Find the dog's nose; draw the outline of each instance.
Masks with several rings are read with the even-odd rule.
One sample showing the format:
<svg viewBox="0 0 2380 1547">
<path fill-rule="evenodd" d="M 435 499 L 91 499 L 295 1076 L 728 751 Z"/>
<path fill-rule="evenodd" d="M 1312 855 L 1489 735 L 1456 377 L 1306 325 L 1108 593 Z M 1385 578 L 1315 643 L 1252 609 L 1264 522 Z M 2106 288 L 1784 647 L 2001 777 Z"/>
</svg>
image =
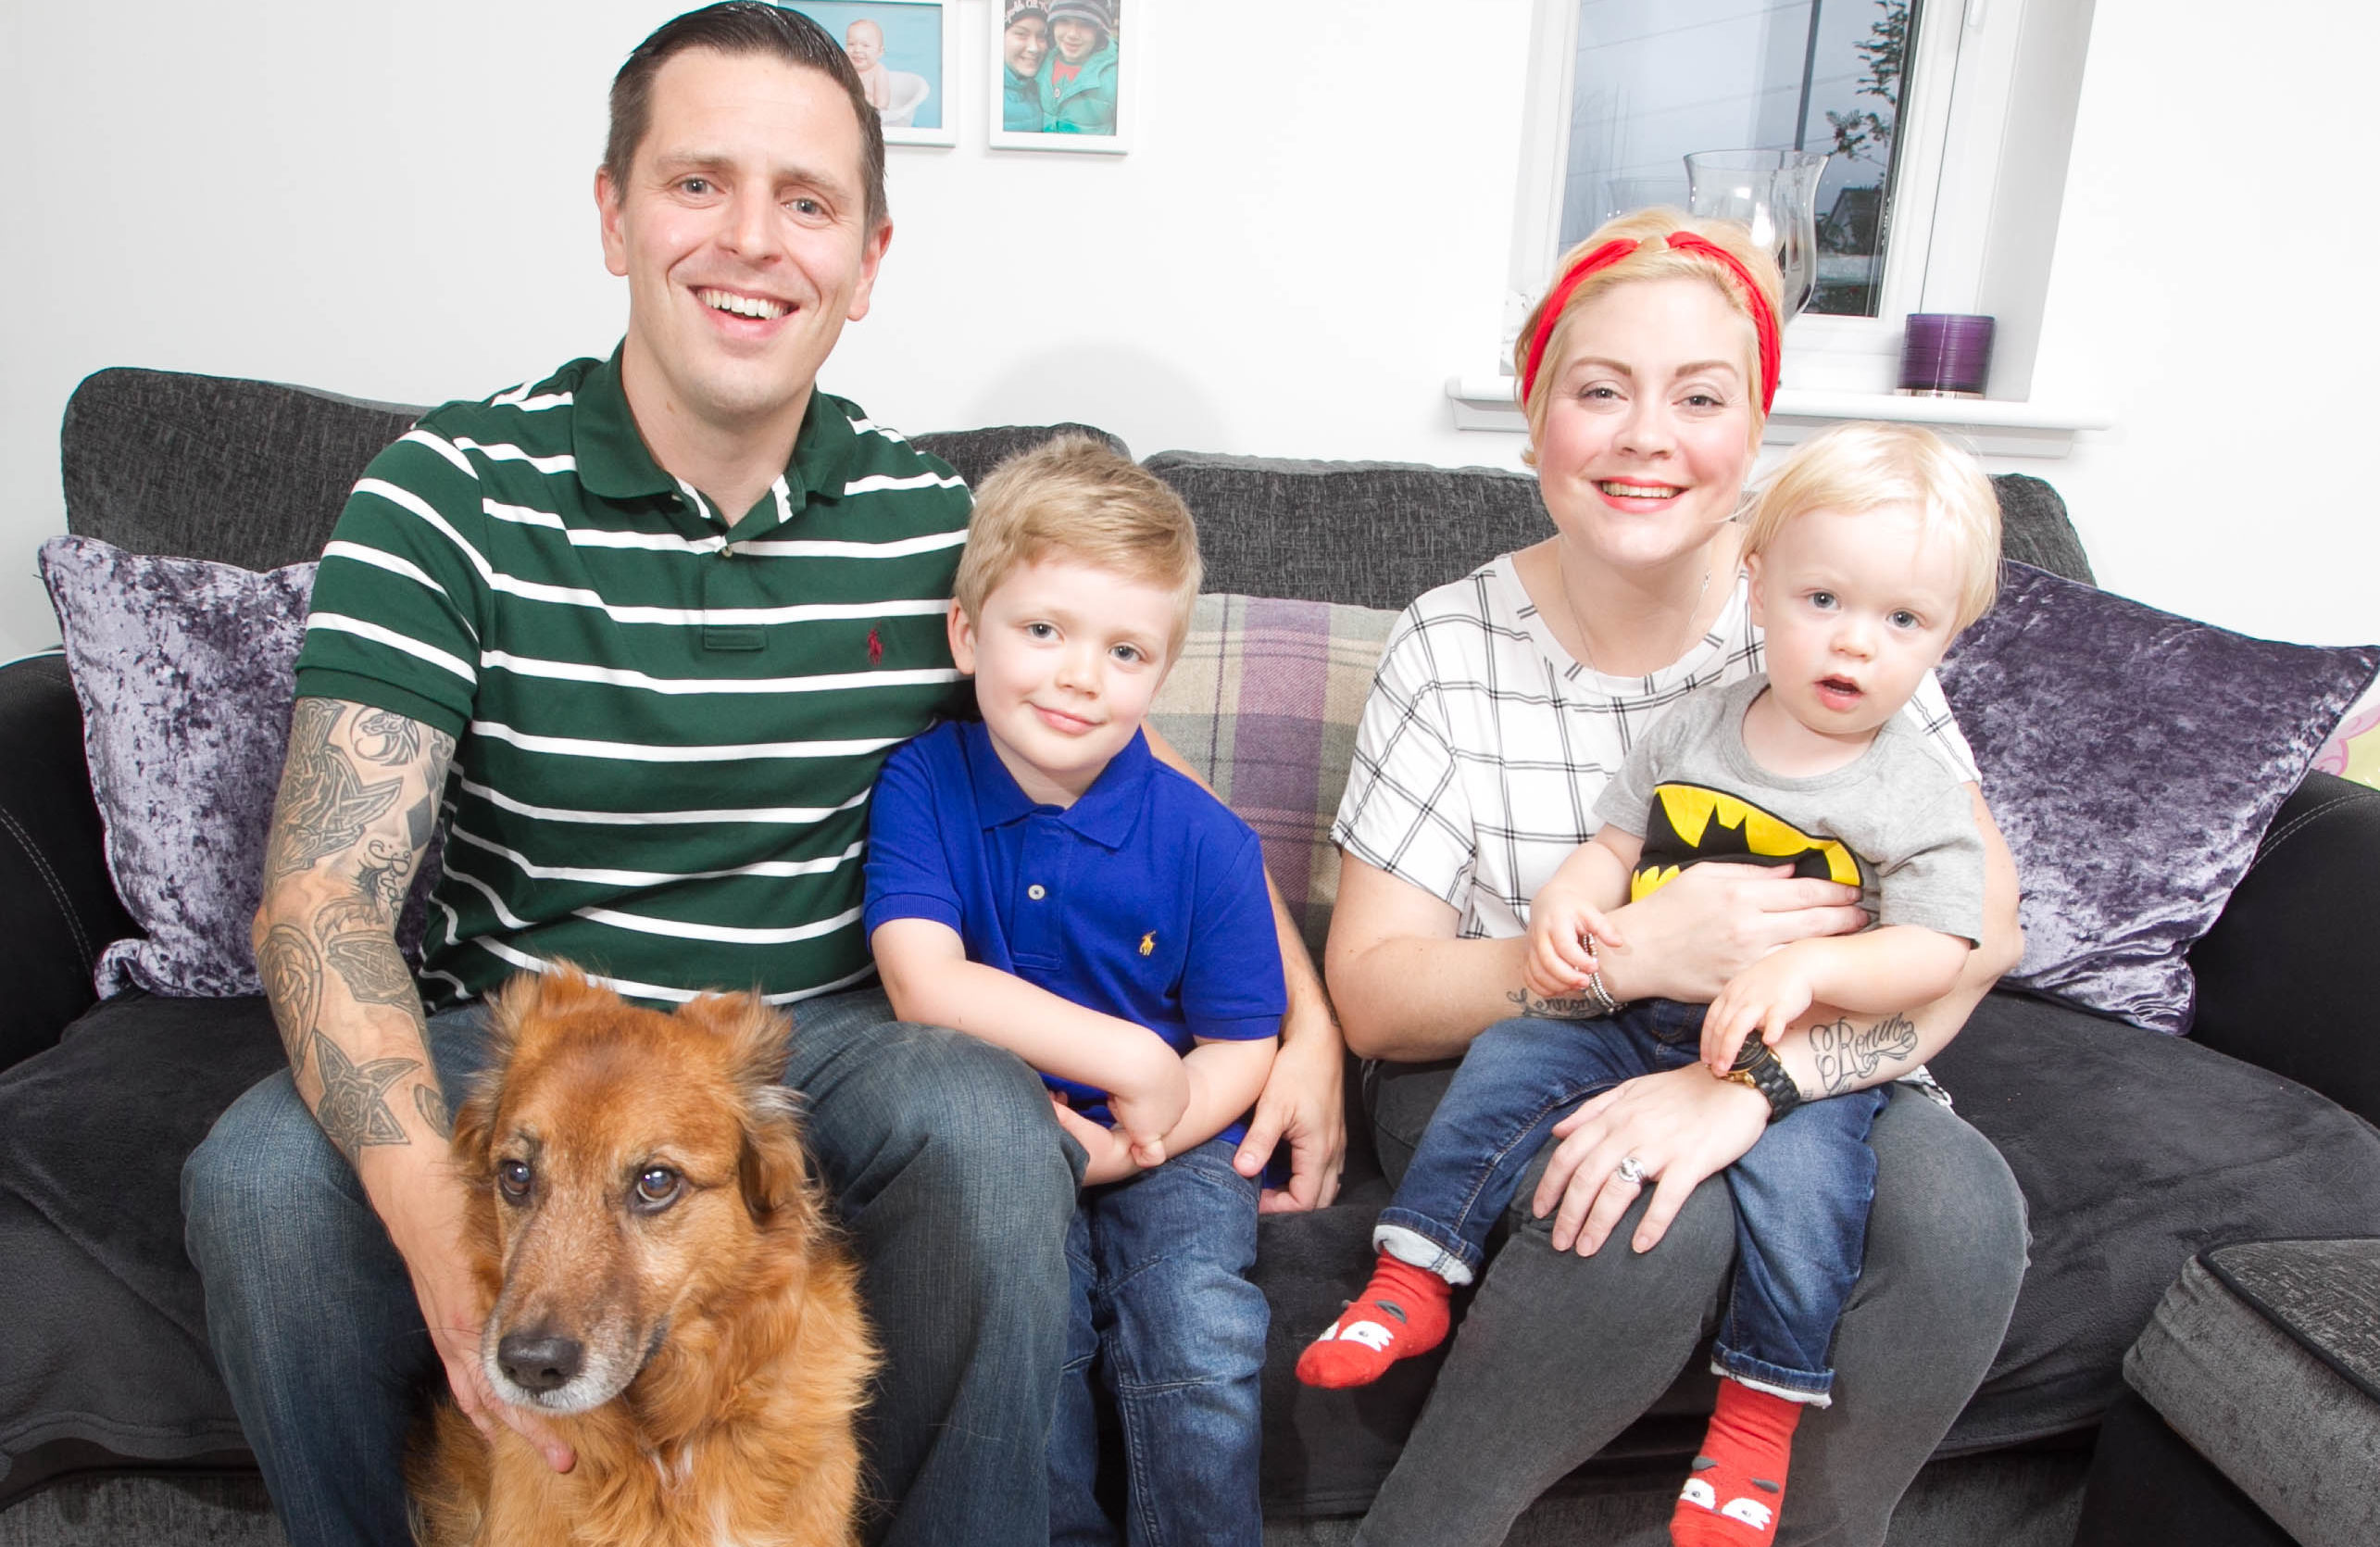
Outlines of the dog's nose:
<svg viewBox="0 0 2380 1547">
<path fill-rule="evenodd" d="M 565 1385 L 582 1370 L 584 1348 L 578 1340 L 561 1336 L 517 1333 L 500 1339 L 496 1362 L 508 1379 L 520 1388 L 533 1392 L 547 1392 Z"/>
</svg>

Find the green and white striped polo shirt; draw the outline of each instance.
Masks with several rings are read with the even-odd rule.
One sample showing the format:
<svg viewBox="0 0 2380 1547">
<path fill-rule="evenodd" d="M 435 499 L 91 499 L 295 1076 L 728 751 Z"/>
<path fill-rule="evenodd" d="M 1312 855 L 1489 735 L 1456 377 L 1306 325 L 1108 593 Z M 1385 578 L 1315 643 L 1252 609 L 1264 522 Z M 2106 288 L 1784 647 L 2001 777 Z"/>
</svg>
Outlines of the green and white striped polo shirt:
<svg viewBox="0 0 2380 1547">
<path fill-rule="evenodd" d="M 871 971 L 860 922 L 868 796 L 888 752 L 964 700 L 943 622 L 971 506 L 960 477 L 841 400 L 815 392 L 790 462 L 767 497 L 732 524 L 652 459 L 631 420 L 615 357 L 576 361 L 537 384 L 434 409 L 366 469 L 324 553 L 297 673 L 297 691 L 398 711 L 457 736 L 444 876 L 433 896 L 421 985 L 432 1011 L 486 991 L 517 969 L 565 958 L 633 998 L 679 1002 L 704 989 L 756 987 L 781 1003 L 856 982 Z"/>
</svg>

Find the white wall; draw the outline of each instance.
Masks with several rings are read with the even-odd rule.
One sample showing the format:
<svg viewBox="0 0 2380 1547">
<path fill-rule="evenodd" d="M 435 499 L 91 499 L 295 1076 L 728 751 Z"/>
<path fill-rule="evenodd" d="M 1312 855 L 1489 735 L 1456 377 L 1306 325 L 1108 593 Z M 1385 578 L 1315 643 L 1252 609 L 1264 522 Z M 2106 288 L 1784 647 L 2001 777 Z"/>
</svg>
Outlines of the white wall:
<svg viewBox="0 0 2380 1547">
<path fill-rule="evenodd" d="M 2329 644 L 2380 640 L 2380 198 L 2373 189 L 2380 145 L 2369 61 L 2380 51 L 2380 12 L 2360 0 L 2315 0 L 2277 9 L 2167 0 L 2098 0 L 2035 386 L 2040 396 L 2106 408 L 2117 426 L 2037 470 L 2061 488 L 2103 585 L 2173 610 L 2267 636 Z"/>
<path fill-rule="evenodd" d="M 232 7 L 125 0 L 113 6 L 0 6 L 0 139 L 14 170 L 0 220 L 0 660 L 56 638 L 31 565 L 34 543 L 62 528 L 56 429 L 72 384 L 100 366 L 134 364 L 306 383 L 364 396 L 415 402 L 490 391 L 615 342 L 625 300 L 599 263 L 590 192 L 608 72 L 670 2 L 327 6 L 315 0 L 244 0 Z M 1127 158 L 986 152 L 977 65 L 989 43 L 985 0 L 958 0 L 967 58 L 958 149 L 893 149 L 896 238 L 871 318 L 848 332 L 823 381 L 910 429 L 1078 417 L 1116 430 L 1142 454 L 1169 447 L 1512 466 L 1515 438 L 1452 429 L 1444 378 L 1492 370 L 1511 226 L 1529 0 L 1271 0 L 1262 28 L 1224 28 L 1200 0 L 1132 0 L 1144 54 L 1137 146 Z M 2374 149 L 2357 69 L 2380 31 L 2350 0 L 2319 0 L 2280 28 L 2220 23 L 2235 7 L 2100 0 L 2037 384 L 2043 395 L 2108 406 L 2123 425 L 2063 462 L 2031 464 L 2065 490 L 2106 583 L 2160 604 L 2258 632 L 2320 641 L 2380 637 L 2371 595 L 2380 552 L 2361 446 L 2380 419 L 2380 324 L 2340 303 L 2374 268 L 2370 219 L 2333 208 L 2352 188 L 2322 170 Z M 2276 259 L 2329 283 L 2269 282 L 2209 245 L 2276 193 L 2309 213 L 2268 221 Z M 2243 82 L 2287 81 L 2289 116 L 2212 113 Z"/>
</svg>

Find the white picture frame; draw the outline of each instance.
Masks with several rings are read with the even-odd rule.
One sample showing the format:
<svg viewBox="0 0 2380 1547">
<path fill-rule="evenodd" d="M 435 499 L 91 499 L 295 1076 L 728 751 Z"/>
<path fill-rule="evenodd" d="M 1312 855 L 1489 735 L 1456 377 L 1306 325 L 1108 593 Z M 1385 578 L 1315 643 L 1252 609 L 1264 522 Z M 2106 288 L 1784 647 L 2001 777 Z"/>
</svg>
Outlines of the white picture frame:
<svg viewBox="0 0 2380 1547">
<path fill-rule="evenodd" d="M 854 29 L 861 29 L 861 48 L 867 47 L 865 28 L 872 28 L 883 51 L 862 68 L 863 82 L 876 86 L 887 98 L 877 106 L 884 119 L 883 137 L 888 145 L 957 146 L 959 112 L 958 85 L 962 74 L 957 5 L 949 0 L 777 0 L 815 21 L 851 53 Z M 882 82 L 867 82 L 869 74 L 881 69 Z M 854 66 L 862 66 L 862 55 L 852 54 Z"/>
<path fill-rule="evenodd" d="M 1141 0 L 1098 0 L 1087 9 L 1104 11 L 1115 23 L 1108 31 L 1108 45 L 1114 49 L 1112 69 L 1102 71 L 1098 63 L 1104 50 L 1095 44 L 1084 57 L 1084 68 L 1107 75 L 1113 117 L 1110 132 L 1081 132 L 1067 128 L 1024 128 L 1010 123 L 1010 84 L 1019 75 L 1010 69 L 1009 0 L 990 0 L 990 44 L 982 75 L 987 101 L 988 145 L 993 149 L 1121 155 L 1131 150 L 1134 115 L 1138 105 L 1135 30 Z M 1056 42 L 1056 26 L 1045 19 L 1043 51 L 1035 66 L 1037 82 L 1045 82 L 1063 56 Z M 1099 91 L 1096 82 L 1081 99 L 1095 102 Z M 1071 25 L 1077 19 L 1062 17 Z"/>
</svg>

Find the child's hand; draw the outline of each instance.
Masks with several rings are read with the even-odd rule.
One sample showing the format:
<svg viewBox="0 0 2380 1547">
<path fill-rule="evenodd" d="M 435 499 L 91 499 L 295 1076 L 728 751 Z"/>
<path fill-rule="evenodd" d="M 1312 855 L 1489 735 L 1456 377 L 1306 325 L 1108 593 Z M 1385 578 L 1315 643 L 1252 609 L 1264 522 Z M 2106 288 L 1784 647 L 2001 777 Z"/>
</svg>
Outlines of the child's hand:
<svg viewBox="0 0 2380 1547">
<path fill-rule="evenodd" d="M 1057 1093 L 1052 1092 L 1053 1110 L 1060 1127 L 1083 1144 L 1088 1157 L 1082 1185 L 1088 1187 L 1121 1180 L 1145 1168 L 1134 1162 L 1129 1147 L 1120 1135 L 1074 1111 Z"/>
<path fill-rule="evenodd" d="M 1540 891 L 1532 904 L 1528 946 L 1523 963 L 1523 987 L 1542 998 L 1563 998 L 1584 989 L 1597 963 L 1589 940 L 1615 948 L 1624 945 L 1620 933 L 1602 912 L 1589 905 L 1580 894 L 1565 887 L 1550 886 Z"/>
<path fill-rule="evenodd" d="M 1148 1038 L 1155 1053 L 1146 1060 L 1146 1077 L 1112 1086 L 1109 1101 L 1117 1136 L 1124 1142 L 1134 1162 L 1142 1168 L 1157 1165 L 1166 1158 L 1163 1138 L 1182 1118 L 1190 1101 L 1190 1081 L 1182 1058 L 1159 1039 Z"/>
<path fill-rule="evenodd" d="M 1701 1041 L 1701 1060 L 1717 1075 L 1730 1070 L 1747 1037 L 1757 1028 L 1765 1042 L 1773 1047 L 1795 1018 L 1808 1010 L 1815 997 L 1808 975 L 1799 966 L 1790 949 L 1773 952 L 1732 977 L 1707 1010 Z"/>
</svg>

